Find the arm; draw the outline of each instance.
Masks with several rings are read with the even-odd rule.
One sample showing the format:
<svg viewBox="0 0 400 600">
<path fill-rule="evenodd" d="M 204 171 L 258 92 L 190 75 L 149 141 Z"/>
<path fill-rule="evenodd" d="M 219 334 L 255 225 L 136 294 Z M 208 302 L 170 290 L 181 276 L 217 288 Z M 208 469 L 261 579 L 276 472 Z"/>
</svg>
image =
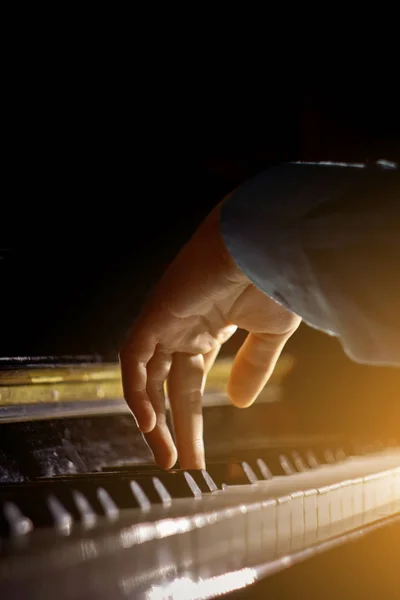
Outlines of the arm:
<svg viewBox="0 0 400 600">
<path fill-rule="evenodd" d="M 238 265 L 255 285 L 284 306 L 299 315 L 310 325 L 339 337 L 347 353 L 356 361 L 380 364 L 400 364 L 400 171 L 392 164 L 348 166 L 295 163 L 274 167 L 235 191 L 223 208 L 221 224 L 225 244 Z"/>
<path fill-rule="evenodd" d="M 394 262 L 398 259 L 398 171 L 375 170 L 371 176 L 367 169 L 292 164 L 274 168 L 236 190 L 222 205 L 217 206 L 168 268 L 129 334 L 121 352 L 121 364 L 125 397 L 158 463 L 165 468 L 173 466 L 179 454 L 181 468 L 203 468 L 205 464 L 202 434 L 202 395 L 206 378 L 222 344 L 240 327 L 250 333 L 235 358 L 228 386 L 228 393 L 235 406 L 246 407 L 252 403 L 266 383 L 287 340 L 297 328 L 303 316 L 310 324 L 342 337 L 346 345 L 358 358 L 386 362 L 400 362 L 398 336 L 400 325 L 395 303 L 391 307 L 392 287 L 399 291 L 400 281 Z M 177 448 L 166 425 L 164 387 L 165 380 L 173 417 Z M 379 192 L 381 201 L 379 213 L 383 218 L 375 236 L 376 196 Z M 370 247 L 371 235 L 380 250 L 379 261 Z M 391 251 L 382 250 L 388 243 Z M 387 323 L 378 318 L 381 312 Z"/>
</svg>

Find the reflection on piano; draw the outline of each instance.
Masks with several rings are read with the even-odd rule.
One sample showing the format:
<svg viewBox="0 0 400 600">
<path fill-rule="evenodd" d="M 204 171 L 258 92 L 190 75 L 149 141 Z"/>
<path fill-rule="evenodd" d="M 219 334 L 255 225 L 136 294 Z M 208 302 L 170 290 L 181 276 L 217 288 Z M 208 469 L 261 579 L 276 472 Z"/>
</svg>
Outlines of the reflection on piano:
<svg viewBox="0 0 400 600">
<path fill-rule="evenodd" d="M 42 358 L 40 362 L 27 360 L 3 363 L 0 373 L 0 582 L 3 598 L 83 598 L 87 599 L 132 598 L 212 598 L 224 593 L 256 593 L 265 598 L 266 588 L 257 587 L 275 581 L 283 569 L 296 574 L 296 565 L 310 565 L 324 556 L 334 556 L 329 565 L 336 565 L 335 551 L 362 543 L 362 539 L 379 539 L 396 529 L 400 511 L 400 448 L 395 440 L 355 440 L 333 435 L 329 438 L 290 436 L 273 438 L 249 427 L 246 436 L 241 422 L 243 413 L 224 403 L 216 375 L 206 396 L 205 423 L 208 471 L 160 470 L 151 462 L 151 456 L 122 401 L 118 367 L 81 359 L 65 364 Z M 281 368 L 263 402 L 255 406 L 257 420 L 273 397 L 274 384 L 279 389 Z M 229 440 L 217 439 L 216 432 L 223 421 L 229 428 Z M 388 584 L 395 591 L 395 579 Z"/>
</svg>

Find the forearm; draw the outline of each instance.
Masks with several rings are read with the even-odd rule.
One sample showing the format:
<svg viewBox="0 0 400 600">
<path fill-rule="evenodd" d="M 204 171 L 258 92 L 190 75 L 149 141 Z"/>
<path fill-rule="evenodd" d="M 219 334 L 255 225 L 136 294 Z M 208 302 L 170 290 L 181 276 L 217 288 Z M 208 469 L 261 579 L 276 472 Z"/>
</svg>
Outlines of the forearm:
<svg viewBox="0 0 400 600">
<path fill-rule="evenodd" d="M 355 167 L 292 163 L 274 167 L 237 189 L 224 203 L 221 219 L 221 230 L 227 248 L 238 265 L 254 284 L 275 300 L 299 315 L 309 324 L 339 337 L 348 353 L 358 361 L 400 365 L 400 169 L 384 169 L 377 166 Z"/>
</svg>

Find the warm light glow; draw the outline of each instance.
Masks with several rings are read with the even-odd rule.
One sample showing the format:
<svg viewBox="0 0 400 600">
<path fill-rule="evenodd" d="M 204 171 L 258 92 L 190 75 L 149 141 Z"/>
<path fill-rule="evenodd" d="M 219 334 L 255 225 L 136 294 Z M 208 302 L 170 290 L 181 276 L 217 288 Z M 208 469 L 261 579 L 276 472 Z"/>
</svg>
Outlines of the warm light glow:
<svg viewBox="0 0 400 600">
<path fill-rule="evenodd" d="M 243 588 L 255 582 L 257 578 L 256 571 L 250 568 L 244 568 L 244 569 L 206 579 L 201 579 L 194 581 L 187 577 L 177 579 L 168 584 L 158 586 L 154 586 L 148 591 L 147 596 L 148 600 L 204 600 Z"/>
</svg>

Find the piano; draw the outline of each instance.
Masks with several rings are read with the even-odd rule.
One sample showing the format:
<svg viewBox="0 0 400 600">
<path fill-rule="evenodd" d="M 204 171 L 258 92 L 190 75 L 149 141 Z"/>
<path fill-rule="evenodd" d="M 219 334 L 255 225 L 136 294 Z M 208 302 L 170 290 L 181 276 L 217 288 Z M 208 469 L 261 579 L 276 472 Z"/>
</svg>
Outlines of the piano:
<svg viewBox="0 0 400 600">
<path fill-rule="evenodd" d="M 398 597 L 400 586 L 400 446 L 396 438 L 363 439 L 347 435 L 295 435 L 289 431 L 278 436 L 267 435 L 262 425 L 271 407 L 281 406 L 282 382 L 291 365 L 290 357 L 283 355 L 271 382 L 254 408 L 242 412 L 229 405 L 223 393 L 223 380 L 229 363 L 220 361 L 212 372 L 204 400 L 207 471 L 185 471 L 178 467 L 168 472 L 158 470 L 124 402 L 118 365 L 90 356 L 23 358 L 0 360 L 0 598 L 37 599 L 192 599 L 223 597 L 236 598 L 291 598 Z"/>
</svg>

